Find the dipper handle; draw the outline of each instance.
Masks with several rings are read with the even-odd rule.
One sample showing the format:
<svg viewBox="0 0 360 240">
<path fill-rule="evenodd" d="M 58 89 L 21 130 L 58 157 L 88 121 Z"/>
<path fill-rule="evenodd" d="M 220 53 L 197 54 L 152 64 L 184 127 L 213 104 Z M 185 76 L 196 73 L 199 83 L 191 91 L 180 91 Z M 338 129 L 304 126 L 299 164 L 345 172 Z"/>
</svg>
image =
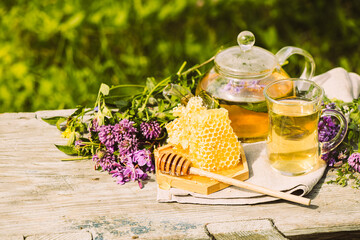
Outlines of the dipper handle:
<svg viewBox="0 0 360 240">
<path fill-rule="evenodd" d="M 158 169 L 163 173 L 180 176 L 183 175 L 193 174 L 194 175 L 204 176 L 218 181 L 249 190 L 267 195 L 297 203 L 309 206 L 312 200 L 302 197 L 279 191 L 276 191 L 250 183 L 245 182 L 210 172 L 202 170 L 197 168 L 191 167 L 191 161 L 190 161 L 181 155 L 170 151 L 161 154 L 157 160 L 157 165 Z"/>
<path fill-rule="evenodd" d="M 235 179 L 227 177 L 217 174 L 199 169 L 198 168 L 190 167 L 189 172 L 191 174 L 208 177 L 209 178 L 217 180 L 217 181 L 225 183 L 245 189 L 271 196 L 297 203 L 309 206 L 311 202 L 311 200 L 307 198 L 287 193 L 273 190 L 263 187 L 250 183 L 245 182 Z"/>
</svg>

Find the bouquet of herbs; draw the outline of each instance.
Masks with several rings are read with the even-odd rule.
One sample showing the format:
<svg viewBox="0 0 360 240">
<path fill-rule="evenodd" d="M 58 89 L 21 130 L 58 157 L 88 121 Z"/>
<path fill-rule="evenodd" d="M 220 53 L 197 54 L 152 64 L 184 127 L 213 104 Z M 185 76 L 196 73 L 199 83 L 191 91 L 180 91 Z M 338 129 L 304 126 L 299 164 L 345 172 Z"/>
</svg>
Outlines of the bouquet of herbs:
<svg viewBox="0 0 360 240">
<path fill-rule="evenodd" d="M 158 82 L 153 78 L 147 78 L 144 85 L 119 85 L 110 87 L 105 84 L 101 84 L 97 99 L 94 108 L 88 109 L 81 105 L 70 117 L 55 117 L 42 119 L 51 124 L 56 124 L 63 136 L 69 139 L 67 145 L 56 145 L 58 149 L 69 155 L 77 155 L 78 157 L 63 160 L 79 160 L 92 158 L 95 164 L 95 169 L 109 172 L 120 185 L 130 181 L 137 181 L 142 188 L 142 181 L 148 179 L 148 173 L 155 171 L 153 153 L 155 148 L 162 144 L 166 138 L 165 124 L 175 118 L 170 111 L 181 102 L 186 102 L 188 98 L 195 94 L 196 83 L 205 75 L 199 69 L 213 60 L 209 59 L 208 61 L 184 71 L 185 62 L 177 73 Z M 129 88 L 135 88 L 137 93 L 128 95 Z"/>
<path fill-rule="evenodd" d="M 56 145 L 60 150 L 70 155 L 77 155 L 77 158 L 71 158 L 67 160 L 93 159 L 95 165 L 95 169 L 109 172 L 120 185 L 130 181 L 137 181 L 142 188 L 142 181 L 147 179 L 150 172 L 155 172 L 153 150 L 165 142 L 167 135 L 164 125 L 175 118 L 170 111 L 180 103 L 186 103 L 188 98 L 195 94 L 196 85 L 207 71 L 201 72 L 201 68 L 211 62 L 213 58 L 207 61 L 184 71 L 186 62 L 181 67 L 177 73 L 158 82 L 153 78 L 147 78 L 144 85 L 119 85 L 110 87 L 105 84 L 101 84 L 97 99 L 94 108 L 87 109 L 81 105 L 70 117 L 57 117 L 42 119 L 49 123 L 54 124 L 62 131 L 63 136 L 69 138 L 67 145 Z M 343 142 L 334 150 L 326 154 L 322 155 L 322 159 L 331 167 L 337 168 L 337 179 L 329 182 L 347 186 L 351 180 L 356 188 L 360 188 L 360 155 L 357 151 L 360 145 L 360 112 L 359 108 L 360 98 L 348 104 L 338 100 L 332 101 L 326 98 L 324 102 L 324 108 L 337 109 L 349 117 L 348 131 Z M 338 133 L 339 127 L 337 122 L 333 118 L 325 116 L 319 121 L 319 141 L 323 142 L 328 141 Z M 215 107 L 219 107 L 216 102 L 203 92 L 201 92 L 204 103 Z M 130 88 L 138 89 L 136 94 L 122 94 Z"/>
</svg>

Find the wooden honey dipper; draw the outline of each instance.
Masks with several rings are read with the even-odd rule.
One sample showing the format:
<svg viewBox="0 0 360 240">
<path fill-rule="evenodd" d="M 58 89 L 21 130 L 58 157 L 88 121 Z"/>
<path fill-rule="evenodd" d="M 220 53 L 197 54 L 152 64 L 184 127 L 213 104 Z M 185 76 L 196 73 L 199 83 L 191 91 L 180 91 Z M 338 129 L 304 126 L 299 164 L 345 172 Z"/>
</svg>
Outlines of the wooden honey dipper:
<svg viewBox="0 0 360 240">
<path fill-rule="evenodd" d="M 221 175 L 199 169 L 200 168 L 191 167 L 191 161 L 187 159 L 181 155 L 173 152 L 165 152 L 160 154 L 157 160 L 157 166 L 160 171 L 164 173 L 172 175 L 181 176 L 191 174 L 195 175 L 204 176 L 225 183 L 256 192 L 279 198 L 293 202 L 309 206 L 311 201 L 310 199 L 299 196 L 294 195 L 287 193 L 273 190 L 263 187 L 231 178 Z"/>
</svg>

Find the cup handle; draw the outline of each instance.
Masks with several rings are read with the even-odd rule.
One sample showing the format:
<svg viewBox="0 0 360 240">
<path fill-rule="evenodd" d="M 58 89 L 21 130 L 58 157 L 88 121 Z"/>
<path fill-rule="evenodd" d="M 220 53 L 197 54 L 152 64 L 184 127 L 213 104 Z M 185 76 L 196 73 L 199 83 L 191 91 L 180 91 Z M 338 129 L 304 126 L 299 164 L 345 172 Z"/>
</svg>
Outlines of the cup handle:
<svg viewBox="0 0 360 240">
<path fill-rule="evenodd" d="M 340 128 L 336 136 L 329 141 L 325 142 L 321 142 L 321 154 L 324 154 L 329 152 L 336 148 L 344 139 L 347 132 L 348 126 L 347 121 L 344 115 L 340 112 L 336 110 L 330 109 L 323 109 L 322 112 L 321 117 L 326 116 L 331 116 L 337 118 L 340 124 Z"/>
<path fill-rule="evenodd" d="M 294 54 L 297 54 L 303 56 L 305 60 L 304 68 L 300 78 L 305 79 L 309 79 L 309 80 L 313 77 L 315 70 L 315 62 L 312 56 L 306 51 L 300 48 L 295 47 L 291 46 L 286 46 L 288 47 L 284 47 L 281 49 L 276 53 L 276 57 L 278 60 L 280 66 L 284 64 L 287 59 Z"/>
</svg>

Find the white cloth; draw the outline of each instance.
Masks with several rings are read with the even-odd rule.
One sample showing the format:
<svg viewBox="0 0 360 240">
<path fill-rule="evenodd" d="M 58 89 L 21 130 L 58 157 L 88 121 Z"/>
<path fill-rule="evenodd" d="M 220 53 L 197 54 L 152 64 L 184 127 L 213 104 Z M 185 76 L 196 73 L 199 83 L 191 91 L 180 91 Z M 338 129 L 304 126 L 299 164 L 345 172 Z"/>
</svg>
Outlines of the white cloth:
<svg viewBox="0 0 360 240">
<path fill-rule="evenodd" d="M 266 160 L 265 142 L 257 142 L 259 143 L 243 144 L 250 173 L 250 178 L 245 181 L 275 190 L 283 191 L 303 196 L 310 192 L 315 185 L 322 177 L 326 168 L 324 163 L 320 164 L 317 169 L 305 175 L 294 177 L 290 177 L 282 175 L 271 169 Z M 157 198 L 158 202 L 172 202 L 202 204 L 219 204 L 230 205 L 253 204 L 278 200 L 275 198 L 271 197 L 239 188 L 234 186 L 229 187 L 208 195 L 204 195 L 174 188 L 167 190 L 158 189 Z M 326 96 L 331 99 L 335 98 L 343 100 L 347 102 L 359 97 L 360 80 L 360 76 L 354 73 L 349 73 L 342 68 L 335 68 L 312 79 L 324 88 Z"/>
<path fill-rule="evenodd" d="M 327 72 L 320 75 L 314 77 L 313 80 L 318 84 L 323 87 L 326 96 L 331 99 L 336 98 L 342 100 L 346 102 L 350 102 L 354 99 L 356 99 L 359 97 L 360 89 L 360 76 L 355 73 L 348 73 L 345 69 L 338 67 L 340 68 L 335 68 Z"/>
</svg>

